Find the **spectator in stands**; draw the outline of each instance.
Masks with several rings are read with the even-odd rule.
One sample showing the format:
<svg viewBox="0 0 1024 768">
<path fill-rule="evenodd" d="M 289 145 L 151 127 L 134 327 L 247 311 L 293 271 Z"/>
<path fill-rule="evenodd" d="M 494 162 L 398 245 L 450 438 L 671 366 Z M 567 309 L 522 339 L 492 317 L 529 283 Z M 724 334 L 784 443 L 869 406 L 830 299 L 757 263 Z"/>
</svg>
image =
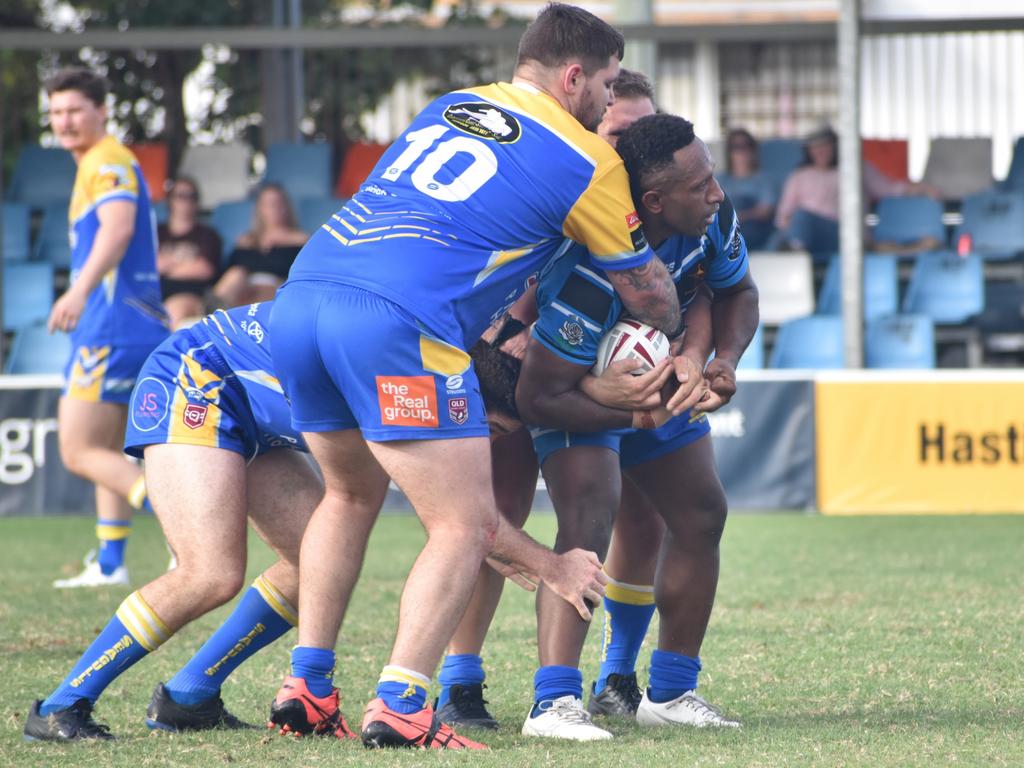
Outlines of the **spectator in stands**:
<svg viewBox="0 0 1024 768">
<path fill-rule="evenodd" d="M 775 216 L 775 225 L 780 233 L 776 241 L 783 246 L 805 249 L 816 255 L 826 255 L 838 251 L 839 176 L 838 169 L 838 137 L 831 128 L 825 127 L 810 135 L 805 143 L 803 163 L 786 179 Z"/>
<path fill-rule="evenodd" d="M 214 288 L 214 296 L 223 305 L 229 307 L 247 303 L 271 300 L 287 277 L 291 264 L 309 236 L 298 227 L 296 215 L 286 192 L 280 185 L 268 183 L 261 188 L 256 200 L 252 229 L 241 236 L 236 243 L 227 269 Z"/>
<path fill-rule="evenodd" d="M 191 178 L 181 177 L 174 181 L 168 195 L 168 220 L 158 227 L 159 248 L 157 262 L 164 303 L 173 329 L 177 330 L 190 320 L 205 315 L 207 293 L 215 282 L 220 272 L 221 238 L 212 228 L 198 221 L 200 196 L 197 184 Z"/>
<path fill-rule="evenodd" d="M 729 130 L 726 141 L 726 173 L 717 175 L 719 183 L 734 205 L 748 249 L 755 250 L 764 246 L 773 230 L 773 218 L 778 197 L 778 192 L 772 180 L 759 169 L 758 143 L 750 132 L 742 128 Z"/>
</svg>

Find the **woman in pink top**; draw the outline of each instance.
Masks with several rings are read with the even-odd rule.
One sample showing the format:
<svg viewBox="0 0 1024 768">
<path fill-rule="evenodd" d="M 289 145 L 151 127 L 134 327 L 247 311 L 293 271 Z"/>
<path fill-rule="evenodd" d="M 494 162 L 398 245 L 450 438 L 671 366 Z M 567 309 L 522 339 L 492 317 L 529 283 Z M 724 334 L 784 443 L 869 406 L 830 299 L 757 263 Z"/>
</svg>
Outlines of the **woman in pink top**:
<svg viewBox="0 0 1024 768">
<path fill-rule="evenodd" d="M 809 250 L 814 255 L 826 255 L 838 249 L 839 176 L 838 165 L 838 140 L 834 130 L 826 127 L 809 136 L 804 146 L 804 162 L 786 180 L 776 212 L 775 223 L 778 230 L 783 233 L 783 241 L 793 247 Z"/>
</svg>

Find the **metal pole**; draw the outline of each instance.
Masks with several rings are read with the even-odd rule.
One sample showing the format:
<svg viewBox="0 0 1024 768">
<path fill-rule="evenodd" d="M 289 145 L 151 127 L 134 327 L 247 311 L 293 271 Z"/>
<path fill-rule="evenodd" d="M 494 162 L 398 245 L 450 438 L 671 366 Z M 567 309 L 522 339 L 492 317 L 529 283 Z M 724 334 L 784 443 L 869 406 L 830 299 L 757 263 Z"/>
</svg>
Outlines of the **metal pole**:
<svg viewBox="0 0 1024 768">
<path fill-rule="evenodd" d="M 860 0 L 841 0 L 838 30 L 839 114 L 840 222 L 841 295 L 844 332 L 844 357 L 847 368 L 863 368 L 863 288 L 862 267 L 864 211 L 862 201 L 863 194 L 859 116 L 860 110 L 860 59 L 859 52 Z"/>
<path fill-rule="evenodd" d="M 288 131 L 291 141 L 296 143 L 301 140 L 300 124 L 304 114 L 305 99 L 304 58 L 303 48 L 295 47 L 290 50 L 291 86 L 292 92 L 289 102 L 291 108 L 290 117 L 290 123 Z M 302 0 L 291 0 L 289 26 L 293 29 L 300 29 L 302 21 Z"/>
<path fill-rule="evenodd" d="M 4 195 L 5 181 L 3 169 L 3 161 L 5 145 L 5 138 L 4 133 L 6 101 L 4 78 L 0 75 L 0 372 L 4 371 L 4 365 L 6 361 L 6 352 L 4 336 L 4 305 L 3 296 L 5 271 L 3 267 L 6 263 L 6 254 L 2 253 L 3 232 L 4 228 L 3 223 L 2 207 L 5 199 Z"/>
<path fill-rule="evenodd" d="M 657 80 L 657 43 L 641 38 L 630 37 L 627 42 L 624 58 L 622 64 L 628 68 L 645 74 L 653 80 Z M 615 0 L 615 20 L 620 24 L 653 24 L 654 19 L 653 0 Z"/>
</svg>

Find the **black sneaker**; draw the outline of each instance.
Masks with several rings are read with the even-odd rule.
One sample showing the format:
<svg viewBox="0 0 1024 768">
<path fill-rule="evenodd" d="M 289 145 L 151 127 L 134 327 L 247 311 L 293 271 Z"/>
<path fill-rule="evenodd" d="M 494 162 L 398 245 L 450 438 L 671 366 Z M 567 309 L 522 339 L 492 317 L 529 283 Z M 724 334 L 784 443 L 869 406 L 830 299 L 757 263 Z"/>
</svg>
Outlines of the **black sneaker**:
<svg viewBox="0 0 1024 768">
<path fill-rule="evenodd" d="M 483 684 L 451 685 L 449 700 L 441 709 L 437 710 L 437 718 L 442 722 L 452 726 L 461 726 L 492 729 L 497 729 L 499 724 L 488 711 L 485 706 L 487 702 L 483 697 Z M 435 710 L 438 705 L 435 700 Z"/>
<path fill-rule="evenodd" d="M 587 707 L 588 712 L 592 715 L 601 715 L 623 717 L 635 717 L 642 695 L 634 672 L 628 675 L 610 674 L 607 679 L 605 686 L 600 693 L 595 693 L 596 683 L 592 684 L 591 693 Z"/>
<path fill-rule="evenodd" d="M 148 706 L 146 723 L 149 728 L 175 732 L 180 731 L 192 731 L 216 729 L 256 729 L 253 725 L 243 722 L 228 712 L 219 696 L 215 696 L 196 705 L 185 705 L 177 703 L 173 700 L 163 683 L 158 683 Z"/>
<path fill-rule="evenodd" d="M 33 703 L 27 716 L 23 733 L 25 741 L 54 741 L 109 740 L 115 739 L 107 726 L 95 722 L 92 718 L 92 704 L 85 698 L 78 700 L 68 708 L 62 709 L 47 715 L 40 714 L 39 709 L 42 702 L 38 699 Z"/>
</svg>

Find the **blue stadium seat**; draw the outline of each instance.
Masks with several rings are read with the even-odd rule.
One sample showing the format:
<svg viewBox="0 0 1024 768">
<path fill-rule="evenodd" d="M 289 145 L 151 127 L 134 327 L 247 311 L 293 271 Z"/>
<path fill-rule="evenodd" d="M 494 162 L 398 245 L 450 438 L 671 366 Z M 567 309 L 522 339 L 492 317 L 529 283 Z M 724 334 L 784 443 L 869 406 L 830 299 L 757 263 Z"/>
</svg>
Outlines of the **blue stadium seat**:
<svg viewBox="0 0 1024 768">
<path fill-rule="evenodd" d="M 68 215 L 68 200 L 50 202 L 45 208 L 40 227 L 36 237 L 34 253 L 35 259 L 48 262 L 59 268 L 70 268 L 71 258 Z"/>
<path fill-rule="evenodd" d="M 1015 141 L 1010 168 L 1006 178 L 1001 186 L 1005 189 L 1014 190 L 1020 192 L 1024 192 L 1024 135 Z"/>
<path fill-rule="evenodd" d="M 267 164 L 263 181 L 277 183 L 284 187 L 291 199 L 295 201 L 301 198 L 329 197 L 331 193 L 331 177 L 332 169 L 330 145 L 324 143 L 308 144 L 274 143 L 267 150 Z"/>
<path fill-rule="evenodd" d="M 46 148 L 36 145 L 24 146 L 18 156 L 7 196 L 11 201 L 22 202 L 34 209 L 43 209 L 50 203 L 68 199 L 71 194 L 76 173 L 76 165 L 70 153 L 65 150 L 57 148 Z"/>
<path fill-rule="evenodd" d="M 224 251 L 222 255 L 222 261 L 227 259 L 228 255 L 232 252 L 239 237 L 251 229 L 254 209 L 254 200 L 245 199 L 231 202 L 221 203 L 215 207 L 211 215 L 209 223 L 217 232 L 222 240 Z"/>
<path fill-rule="evenodd" d="M 157 223 L 160 224 L 166 223 L 169 214 L 168 205 L 165 199 L 158 202 L 153 203 L 153 210 L 155 214 Z"/>
<path fill-rule="evenodd" d="M 1002 260 L 1011 259 L 1024 254 L 1024 191 L 1001 191 L 987 190 L 964 199 L 962 208 L 963 222 L 958 229 L 954 242 L 959 242 L 960 235 L 969 234 L 971 238 L 971 250 L 989 260 Z"/>
<path fill-rule="evenodd" d="M 781 189 L 787 177 L 795 168 L 799 166 L 803 158 L 803 146 L 804 142 L 800 139 L 768 139 L 761 142 L 759 146 L 759 160 L 760 168 L 775 183 L 777 190 Z"/>
<path fill-rule="evenodd" d="M 736 370 L 759 370 L 765 368 L 765 357 L 763 333 L 763 325 L 759 324 L 751 341 L 741 358 Z"/>
<path fill-rule="evenodd" d="M 899 305 L 898 296 L 898 266 L 896 257 L 884 254 L 865 254 L 863 262 L 864 289 L 864 319 L 868 320 L 896 313 Z M 841 301 L 841 269 L 839 256 L 832 256 L 819 294 L 817 313 L 824 315 L 838 315 L 842 314 Z"/>
<path fill-rule="evenodd" d="M 54 299 L 54 269 L 51 264 L 31 262 L 13 263 L 8 262 L 3 265 L 4 272 L 3 287 L 3 329 L 8 330 L 19 328 L 48 318 Z"/>
<path fill-rule="evenodd" d="M 2 252 L 3 259 L 9 261 L 20 261 L 27 260 L 30 256 L 31 251 L 30 236 L 30 209 L 26 204 L 13 202 L 4 202 L 2 206 L 2 225 L 3 229 Z"/>
<path fill-rule="evenodd" d="M 868 368 L 929 369 L 935 367 L 936 361 L 934 324 L 929 317 L 922 315 L 894 315 L 874 319 L 866 324 L 865 337 L 865 363 Z"/>
<path fill-rule="evenodd" d="M 45 323 L 37 323 L 23 327 L 16 331 L 9 354 L 4 367 L 4 372 L 8 374 L 37 374 L 62 373 L 70 357 L 71 347 L 70 337 L 63 333 L 48 334 Z"/>
<path fill-rule="evenodd" d="M 875 242 L 896 243 L 902 245 L 910 244 L 927 237 L 933 237 L 940 243 L 945 244 L 946 238 L 945 227 L 942 221 L 943 207 L 940 202 L 928 197 L 888 197 L 880 200 L 877 207 L 878 223 L 873 232 L 872 237 Z"/>
<path fill-rule="evenodd" d="M 933 252 L 918 255 L 911 276 L 903 306 L 904 313 L 926 315 L 939 324 L 961 324 L 978 315 L 984 309 L 984 274 L 982 258 L 975 253 L 962 258 L 951 252 Z"/>
<path fill-rule="evenodd" d="M 329 197 L 305 198 L 296 201 L 296 209 L 300 227 L 305 232 L 310 235 L 318 231 L 325 222 L 345 204 L 345 200 Z"/>
<path fill-rule="evenodd" d="M 770 362 L 771 368 L 840 369 L 844 367 L 843 328 L 841 318 L 835 316 L 813 315 L 784 322 L 779 328 Z"/>
</svg>

